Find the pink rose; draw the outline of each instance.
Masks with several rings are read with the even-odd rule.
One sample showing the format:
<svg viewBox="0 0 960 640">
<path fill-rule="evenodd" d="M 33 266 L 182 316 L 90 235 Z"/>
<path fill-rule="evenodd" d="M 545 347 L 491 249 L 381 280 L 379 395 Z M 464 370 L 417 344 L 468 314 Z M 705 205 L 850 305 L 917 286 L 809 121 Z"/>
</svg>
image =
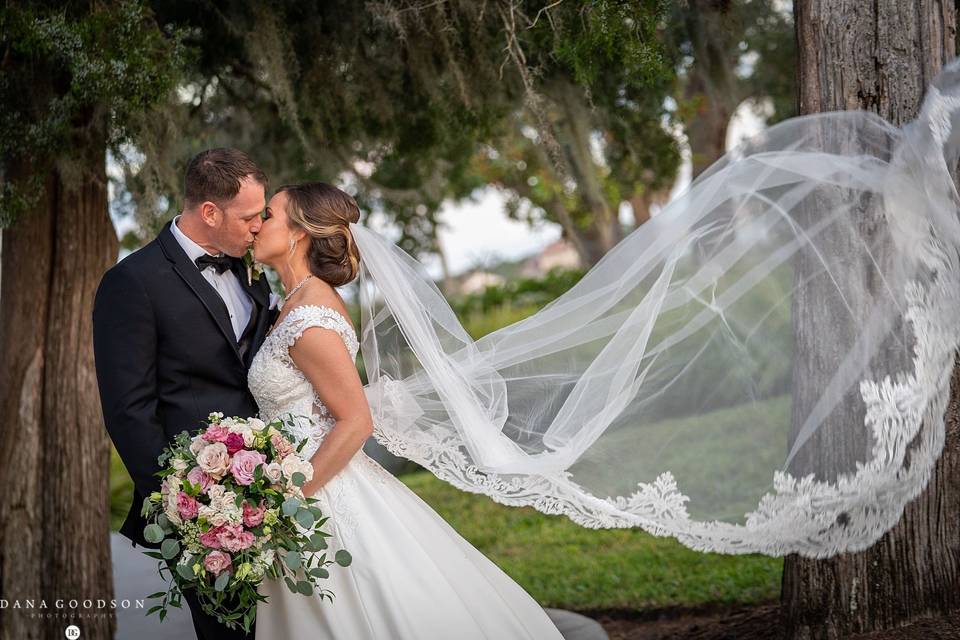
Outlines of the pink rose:
<svg viewBox="0 0 960 640">
<path fill-rule="evenodd" d="M 256 466 L 265 463 L 266 459 L 265 455 L 261 452 L 249 450 L 240 450 L 233 457 L 230 470 L 237 483 L 243 485 L 249 485 L 253 483 L 254 479 L 254 473 Z"/>
<path fill-rule="evenodd" d="M 225 440 L 223 441 L 227 448 L 228 454 L 232 456 L 245 447 L 243 436 L 238 433 L 229 433 Z"/>
<path fill-rule="evenodd" d="M 256 508 L 245 501 L 243 503 L 243 521 L 246 526 L 251 528 L 260 525 L 262 522 L 266 508 L 262 499 Z"/>
<path fill-rule="evenodd" d="M 289 441 L 288 441 L 281 435 L 275 432 L 271 437 L 271 441 L 275 448 L 280 459 L 282 459 L 294 452 L 294 448 Z"/>
<path fill-rule="evenodd" d="M 255 536 L 250 532 L 244 531 L 242 526 L 238 524 L 228 524 L 212 528 L 207 533 L 200 535 L 200 542 L 205 546 L 215 549 L 225 549 L 231 552 L 239 552 L 253 545 L 255 541 Z"/>
<path fill-rule="evenodd" d="M 201 493 L 206 493 L 214 480 L 199 467 L 194 467 L 187 475 L 187 480 L 194 485 L 199 485 Z"/>
<path fill-rule="evenodd" d="M 199 536 L 199 540 L 202 545 L 214 549 L 220 549 L 222 545 L 219 536 L 222 525 L 217 527 L 214 527 Z"/>
<path fill-rule="evenodd" d="M 225 442 L 230 432 L 224 427 L 218 424 L 210 425 L 201 437 L 210 442 Z"/>
<path fill-rule="evenodd" d="M 231 555 L 217 550 L 209 552 L 204 561 L 204 565 L 207 571 L 210 571 L 213 575 L 217 576 L 224 571 L 232 571 Z"/>
<path fill-rule="evenodd" d="M 231 552 L 239 552 L 253 545 L 255 538 L 251 532 L 245 531 L 241 525 L 237 524 L 229 524 L 223 526 L 218 534 L 218 537 L 222 547 Z"/>
<path fill-rule="evenodd" d="M 195 499 L 184 492 L 180 490 L 177 501 L 177 505 L 179 514 L 185 520 L 196 518 L 199 508 L 199 503 Z"/>
</svg>

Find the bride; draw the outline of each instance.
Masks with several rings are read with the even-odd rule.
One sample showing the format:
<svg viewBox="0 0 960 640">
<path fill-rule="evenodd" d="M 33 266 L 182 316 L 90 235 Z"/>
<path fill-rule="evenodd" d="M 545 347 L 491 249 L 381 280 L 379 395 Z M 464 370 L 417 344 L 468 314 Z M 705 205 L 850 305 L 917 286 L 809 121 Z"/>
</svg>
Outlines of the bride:
<svg viewBox="0 0 960 640">
<path fill-rule="evenodd" d="M 356 278 L 360 259 L 348 225 L 359 219 L 359 209 L 351 197 L 328 184 L 312 183 L 281 188 L 271 199 L 254 245 L 255 259 L 276 269 L 288 292 L 278 319 L 251 363 L 248 380 L 264 421 L 288 414 L 300 420 L 298 437 L 310 439 L 302 454 L 314 465 L 314 476 L 303 486 L 304 495 L 316 497 L 331 522 L 328 554 L 345 547 L 354 557 L 349 568 L 333 567 L 328 584 L 336 596 L 333 603 L 292 593 L 281 580 L 265 580 L 260 591 L 270 599 L 257 607 L 256 636 L 266 638 L 413 638 L 563 638 L 537 602 L 453 529 L 421 499 L 360 449 L 375 425 L 355 364 L 359 344 L 343 301 L 335 288 Z"/>
<path fill-rule="evenodd" d="M 330 575 L 333 605 L 291 594 L 281 583 L 264 584 L 270 602 L 257 608 L 257 630 L 269 637 L 531 637 L 560 637 L 538 604 L 359 448 L 371 434 L 394 454 L 411 459 L 451 485 L 512 506 L 527 505 L 592 528 L 637 527 L 703 551 L 822 557 L 868 548 L 899 521 L 906 504 L 925 489 L 944 444 L 944 417 L 960 335 L 960 198 L 952 181 L 960 149 L 960 61 L 953 61 L 931 83 L 917 119 L 899 128 L 868 112 L 837 112 L 798 117 L 774 125 L 719 159 L 663 211 L 625 237 L 569 291 L 526 319 L 473 341 L 418 261 L 360 223 L 356 202 L 335 187 L 317 183 L 282 188 L 271 200 L 255 246 L 255 259 L 276 269 L 289 293 L 280 317 L 251 365 L 248 382 L 266 420 L 290 413 L 301 436 L 309 440 L 315 474 L 306 487 L 332 515 L 333 539 L 353 554 L 353 565 Z M 335 288 L 357 279 L 362 319 L 358 335 Z M 368 383 L 362 386 L 353 361 L 360 350 Z"/>
</svg>

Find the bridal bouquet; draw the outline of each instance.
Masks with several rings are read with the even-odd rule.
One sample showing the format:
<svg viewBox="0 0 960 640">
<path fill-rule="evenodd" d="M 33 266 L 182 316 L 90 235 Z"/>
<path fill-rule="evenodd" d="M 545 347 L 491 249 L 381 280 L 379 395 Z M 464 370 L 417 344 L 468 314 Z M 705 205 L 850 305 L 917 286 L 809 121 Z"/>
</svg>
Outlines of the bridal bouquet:
<svg viewBox="0 0 960 640">
<path fill-rule="evenodd" d="M 210 413 L 207 426 L 192 436 L 184 430 L 159 456 L 161 489 L 144 499 L 142 513 L 149 523 L 143 532 L 147 541 L 160 544 L 160 550 L 144 553 L 159 560 L 159 574 L 171 573 L 168 590 L 152 594 L 147 598 L 162 598 L 161 604 L 149 608 L 148 615 L 157 611 L 163 621 L 168 605 L 180 607 L 184 589 L 194 588 L 204 609 L 231 629 L 240 626 L 248 632 L 255 618 L 257 602 L 268 600 L 256 590 L 264 577 L 282 577 L 290 590 L 309 596 L 316 588 L 321 598 L 334 596 L 331 591 L 320 588 L 320 580 L 329 577 L 328 564 L 350 565 L 350 553 L 341 549 L 331 561 L 325 552 L 328 534 L 320 529 L 326 521 L 313 498 L 303 496 L 302 485 L 313 477 L 312 465 L 299 454 L 306 440 L 295 445 L 281 419 L 267 424 L 256 418 L 224 418 L 222 413 Z"/>
</svg>

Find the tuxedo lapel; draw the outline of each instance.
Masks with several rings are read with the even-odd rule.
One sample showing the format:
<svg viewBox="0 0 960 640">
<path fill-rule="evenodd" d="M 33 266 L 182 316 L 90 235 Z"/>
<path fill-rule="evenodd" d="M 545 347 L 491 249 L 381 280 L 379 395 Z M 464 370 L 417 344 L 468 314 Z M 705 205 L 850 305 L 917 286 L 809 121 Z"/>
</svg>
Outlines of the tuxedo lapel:
<svg viewBox="0 0 960 640">
<path fill-rule="evenodd" d="M 253 300 L 254 304 L 248 324 L 241 337 L 239 349 L 246 368 L 249 368 L 253 357 L 263 341 L 264 335 L 275 319 L 277 310 L 269 308 L 270 300 L 270 287 L 265 275 L 261 274 L 260 278 L 248 280 L 247 269 L 242 260 L 238 260 L 232 269 L 243 289 Z"/>
<path fill-rule="evenodd" d="M 160 245 L 166 256 L 173 264 L 173 269 L 185 282 L 202 302 L 242 364 L 243 360 L 229 316 L 229 312 L 222 298 L 203 276 L 194 263 L 190 261 L 169 228 L 173 221 L 169 221 L 160 232 L 158 238 Z M 245 273 L 241 283 L 246 289 L 246 280 Z"/>
<path fill-rule="evenodd" d="M 269 293 L 261 285 L 260 280 L 248 280 L 247 269 L 245 265 L 241 260 L 231 269 L 239 281 L 243 289 L 254 301 L 258 306 L 266 308 L 269 304 Z M 260 278 L 266 278 L 266 276 L 261 274 Z"/>
</svg>

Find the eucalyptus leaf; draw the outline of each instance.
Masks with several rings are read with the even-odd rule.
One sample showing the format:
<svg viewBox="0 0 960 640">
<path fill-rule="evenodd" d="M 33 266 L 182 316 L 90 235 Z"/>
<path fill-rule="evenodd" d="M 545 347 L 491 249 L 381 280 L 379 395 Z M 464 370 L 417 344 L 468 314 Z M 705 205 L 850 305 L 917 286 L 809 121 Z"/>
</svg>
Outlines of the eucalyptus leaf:
<svg viewBox="0 0 960 640">
<path fill-rule="evenodd" d="M 290 569 L 295 570 L 299 568 L 301 564 L 300 554 L 292 551 L 288 551 L 284 557 L 284 562 Z"/>
<path fill-rule="evenodd" d="M 215 591 L 221 592 L 225 589 L 229 582 L 229 574 L 226 572 L 222 572 L 217 578 L 214 584 Z"/>
<path fill-rule="evenodd" d="M 296 520 L 303 528 L 308 529 L 313 525 L 314 521 L 313 514 L 309 510 L 301 509 L 296 512 Z"/>
<path fill-rule="evenodd" d="M 311 596 L 313 593 L 313 588 L 312 584 L 306 581 L 299 581 L 297 584 L 297 588 L 298 592 L 306 596 Z"/>
<path fill-rule="evenodd" d="M 154 543 L 160 543 L 165 537 L 163 530 L 158 524 L 152 523 L 144 527 L 144 537 L 147 542 Z"/>
<path fill-rule="evenodd" d="M 297 511 L 300 507 L 300 500 L 295 497 L 290 497 L 284 501 L 282 507 L 282 511 L 283 515 L 288 516 L 293 516 Z"/>
<path fill-rule="evenodd" d="M 165 560 L 169 560 L 172 559 L 178 555 L 180 551 L 180 545 L 178 541 L 174 539 L 165 539 L 161 546 L 161 552 Z"/>
<path fill-rule="evenodd" d="M 341 549 L 336 552 L 335 556 L 335 560 L 337 564 L 343 567 L 346 567 L 350 565 L 352 561 L 352 556 L 347 550 Z"/>
</svg>

